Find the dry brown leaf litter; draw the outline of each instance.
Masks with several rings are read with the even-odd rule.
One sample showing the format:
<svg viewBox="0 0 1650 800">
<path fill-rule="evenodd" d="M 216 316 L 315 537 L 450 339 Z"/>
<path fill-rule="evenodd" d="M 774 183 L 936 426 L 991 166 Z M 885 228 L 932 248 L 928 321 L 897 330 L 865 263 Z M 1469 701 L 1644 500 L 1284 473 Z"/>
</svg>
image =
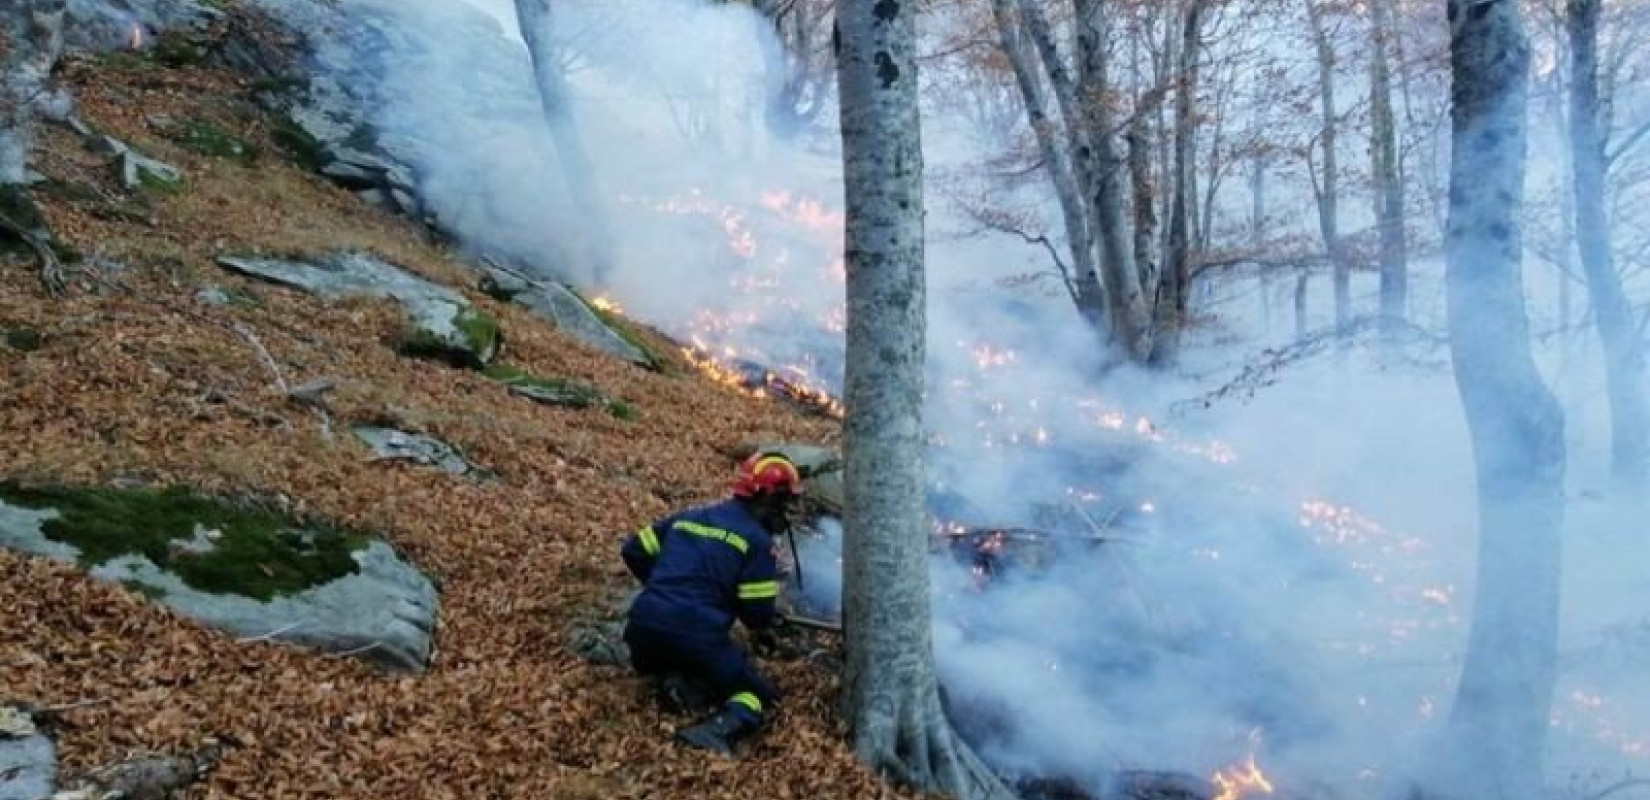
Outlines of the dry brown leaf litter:
<svg viewBox="0 0 1650 800">
<path fill-rule="evenodd" d="M 381 532 L 441 582 L 443 609 L 432 671 L 421 678 L 386 678 L 355 662 L 206 631 L 129 591 L 91 581 L 72 567 L 0 552 L 0 696 L 49 705 L 97 698 L 106 702 L 66 712 L 59 745 L 69 771 L 144 751 L 184 751 L 213 735 L 233 745 L 218 770 L 189 798 L 786 798 L 894 796 L 854 763 L 831 719 L 828 676 L 809 664 L 771 665 L 790 698 L 774 731 L 738 766 L 675 747 L 669 732 L 683 721 L 661 714 L 626 670 L 586 665 L 562 649 L 568 626 L 627 579 L 614 554 L 621 533 L 677 504 L 718 495 L 730 469 L 726 452 L 758 430 L 802 440 L 829 441 L 834 428 L 687 376 L 653 374 L 584 350 L 521 311 L 468 290 L 475 279 L 449 256 L 421 244 L 417 232 L 275 158 L 233 77 L 208 71 L 129 72 L 81 63 L 69 69 L 83 115 L 97 126 L 187 171 L 187 188 L 142 207 L 152 225 L 106 208 L 133 199 L 65 131 L 47 130 L 39 163 L 48 176 L 97 189 L 102 203 L 46 201 L 48 216 L 63 240 L 134 267 L 114 277 L 133 291 L 48 301 L 21 259 L 0 262 L 0 327 L 37 329 L 45 345 L 31 354 L 0 348 L 0 462 L 7 477 L 85 483 L 128 478 L 288 499 L 294 510 Z M 224 273 L 211 260 L 225 252 L 317 252 L 362 247 L 465 292 L 505 326 L 509 362 L 539 373 L 584 378 L 641 409 L 639 422 L 532 404 L 475 374 L 399 357 L 386 345 L 401 324 L 395 308 L 379 302 L 327 303 Z M 477 484 L 408 465 L 376 462 L 346 432 L 357 421 L 387 421 L 441 436 L 499 475 L 497 483 Z M 208 118 L 265 146 L 265 158 L 253 168 L 193 155 L 150 133 L 146 118 Z M 340 381 L 330 402 L 338 436 L 325 440 L 313 414 L 281 397 L 256 351 L 232 329 L 238 322 L 255 332 L 293 384 L 326 377 Z M 262 309 L 201 307 L 192 295 L 205 282 L 250 292 Z"/>
</svg>

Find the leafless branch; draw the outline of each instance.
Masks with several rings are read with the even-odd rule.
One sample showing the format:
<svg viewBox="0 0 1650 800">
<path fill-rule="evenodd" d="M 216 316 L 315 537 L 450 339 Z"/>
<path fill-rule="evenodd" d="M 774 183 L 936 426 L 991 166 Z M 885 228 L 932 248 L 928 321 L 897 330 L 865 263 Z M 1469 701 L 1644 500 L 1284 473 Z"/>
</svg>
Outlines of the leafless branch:
<svg viewBox="0 0 1650 800">
<path fill-rule="evenodd" d="M 1627 778 L 1584 797 L 1580 800 L 1603 800 L 1609 796 L 1631 788 L 1650 787 L 1650 779 L 1638 778 Z"/>
<path fill-rule="evenodd" d="M 1615 162 L 1639 143 L 1646 135 L 1650 135 L 1650 119 L 1647 120 L 1625 137 L 1605 158 L 1607 169 L 1614 166 Z"/>
</svg>

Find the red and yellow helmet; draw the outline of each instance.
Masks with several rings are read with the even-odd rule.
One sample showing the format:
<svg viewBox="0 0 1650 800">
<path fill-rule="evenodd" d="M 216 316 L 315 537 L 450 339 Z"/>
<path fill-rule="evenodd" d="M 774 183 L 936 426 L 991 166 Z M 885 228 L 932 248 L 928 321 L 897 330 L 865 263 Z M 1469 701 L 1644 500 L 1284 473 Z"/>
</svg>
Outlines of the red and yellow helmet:
<svg viewBox="0 0 1650 800">
<path fill-rule="evenodd" d="M 802 478 L 796 465 L 786 456 L 776 453 L 764 453 L 758 452 L 741 462 L 731 487 L 732 494 L 737 497 L 749 497 L 766 492 L 777 492 L 799 495 L 803 493 Z"/>
</svg>

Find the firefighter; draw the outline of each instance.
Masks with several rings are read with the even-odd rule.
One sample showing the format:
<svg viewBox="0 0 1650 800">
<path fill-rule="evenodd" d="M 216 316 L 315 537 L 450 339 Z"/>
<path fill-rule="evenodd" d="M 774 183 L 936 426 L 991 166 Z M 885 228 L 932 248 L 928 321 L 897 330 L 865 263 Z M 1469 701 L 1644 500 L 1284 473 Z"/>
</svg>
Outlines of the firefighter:
<svg viewBox="0 0 1650 800">
<path fill-rule="evenodd" d="M 756 453 L 740 464 L 727 500 L 669 515 L 627 537 L 620 552 L 628 568 L 645 586 L 630 606 L 624 637 L 639 673 L 661 678 L 682 676 L 710 688 L 719 710 L 676 734 L 678 742 L 731 756 L 735 745 L 757 733 L 779 698 L 776 688 L 754 668 L 748 655 L 729 636 L 735 618 L 744 624 L 758 644 L 770 635 L 777 619 L 775 604 L 779 591 L 779 577 L 773 537 L 786 529 L 788 510 L 802 491 L 800 472 L 794 463 L 779 453 Z"/>
</svg>

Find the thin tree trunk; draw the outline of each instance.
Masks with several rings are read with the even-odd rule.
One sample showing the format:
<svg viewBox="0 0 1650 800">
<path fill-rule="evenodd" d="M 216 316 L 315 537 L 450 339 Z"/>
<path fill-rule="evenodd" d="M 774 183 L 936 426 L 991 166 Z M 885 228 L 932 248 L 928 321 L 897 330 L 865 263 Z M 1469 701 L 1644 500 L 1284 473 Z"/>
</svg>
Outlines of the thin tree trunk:
<svg viewBox="0 0 1650 800">
<path fill-rule="evenodd" d="M 1133 218 L 1133 253 L 1136 268 L 1143 291 L 1155 296 L 1159 278 L 1157 261 L 1158 245 L 1157 235 L 1158 223 L 1151 167 L 1152 151 L 1150 123 L 1155 110 L 1162 102 L 1164 95 L 1160 88 L 1151 88 L 1137 101 L 1135 111 L 1128 127 L 1127 137 L 1128 163 L 1131 183 Z"/>
<path fill-rule="evenodd" d="M 1303 269 L 1298 275 L 1296 280 L 1293 298 L 1295 325 L 1295 341 L 1304 341 L 1307 337 L 1309 331 L 1308 308 L 1308 294 L 1310 274 Z"/>
<path fill-rule="evenodd" d="M 914 0 L 881 0 L 839 6 L 836 37 L 845 192 L 847 285 L 845 466 L 847 502 L 843 596 L 846 657 L 841 698 L 856 755 L 876 771 L 923 790 L 965 798 L 1008 798 L 1012 796 L 953 731 L 941 706 L 932 641 L 924 502 L 923 425 L 925 306 L 922 165 Z"/>
<path fill-rule="evenodd" d="M 1180 85 L 1175 97 L 1174 175 L 1169 226 L 1169 246 L 1156 309 L 1154 364 L 1168 364 L 1178 358 L 1183 327 L 1187 324 L 1190 275 L 1190 207 L 1198 201 L 1191 189 L 1189 175 L 1194 166 L 1191 162 L 1194 155 L 1192 134 L 1194 107 L 1198 83 L 1202 18 L 1208 0 L 1189 0 L 1181 29 L 1181 41 L 1178 49 Z"/>
<path fill-rule="evenodd" d="M 1646 404 L 1642 346 L 1637 325 L 1613 261 L 1611 224 L 1606 207 L 1606 144 L 1601 122 L 1598 77 L 1598 30 L 1601 0 L 1569 0 L 1567 14 L 1572 80 L 1570 120 L 1577 241 L 1592 307 L 1605 356 L 1612 427 L 1612 472 L 1621 492 L 1634 493 L 1643 490 L 1650 467 L 1650 404 Z"/>
<path fill-rule="evenodd" d="M 1104 294 L 1098 281 L 1095 265 L 1095 250 L 1081 189 L 1066 154 L 1059 145 L 1054 125 L 1047 112 L 1047 101 L 1034 63 L 1020 34 L 1011 0 L 991 0 L 994 20 L 999 32 L 1000 45 L 1012 68 L 1025 109 L 1061 209 L 1074 274 L 1070 276 L 1073 297 L 1080 316 L 1093 327 L 1103 330 L 1106 316 Z"/>
<path fill-rule="evenodd" d="M 1392 103 L 1392 85 L 1387 52 L 1393 33 L 1387 0 L 1371 0 L 1371 13 L 1374 32 L 1371 72 L 1372 171 L 1375 191 L 1375 213 L 1379 237 L 1380 316 L 1382 327 L 1389 339 L 1395 335 L 1407 314 L 1407 239 L 1405 223 L 1403 178 L 1399 169 L 1396 124 Z"/>
<path fill-rule="evenodd" d="M 1338 112 L 1335 93 L 1336 56 L 1318 0 L 1305 0 L 1316 53 L 1322 124 L 1319 140 L 1323 155 L 1322 174 L 1317 198 L 1320 233 L 1333 268 L 1334 308 L 1336 328 L 1343 331 L 1350 321 L 1350 271 L 1340 243 L 1338 211 Z"/>
<path fill-rule="evenodd" d="M 1555 678 L 1565 474 L 1563 414 L 1532 358 L 1522 279 L 1520 222 L 1526 149 L 1525 118 L 1530 53 L 1516 0 L 1449 0 L 1448 14 L 1452 32 L 1452 154 L 1446 280 L 1453 369 L 1471 437 L 1478 481 L 1479 551 L 1473 615 L 1459 687 L 1446 730 L 1446 746 L 1436 751 L 1428 771 L 1429 789 L 1440 796 L 1495 800 L 1524 800 L 1543 791 L 1545 747 Z"/>
<path fill-rule="evenodd" d="M 1250 242 L 1252 247 L 1258 250 L 1266 236 L 1266 160 L 1263 155 L 1257 154 L 1251 157 L 1249 184 L 1251 198 L 1250 221 Z"/>
<path fill-rule="evenodd" d="M 604 286 L 613 266 L 614 242 L 611 225 L 590 158 L 572 110 L 571 97 L 554 37 L 552 0 L 515 0 L 518 23 L 531 60 L 542 112 L 572 201 L 582 214 L 584 238 L 580 248 L 595 286 Z"/>
</svg>

